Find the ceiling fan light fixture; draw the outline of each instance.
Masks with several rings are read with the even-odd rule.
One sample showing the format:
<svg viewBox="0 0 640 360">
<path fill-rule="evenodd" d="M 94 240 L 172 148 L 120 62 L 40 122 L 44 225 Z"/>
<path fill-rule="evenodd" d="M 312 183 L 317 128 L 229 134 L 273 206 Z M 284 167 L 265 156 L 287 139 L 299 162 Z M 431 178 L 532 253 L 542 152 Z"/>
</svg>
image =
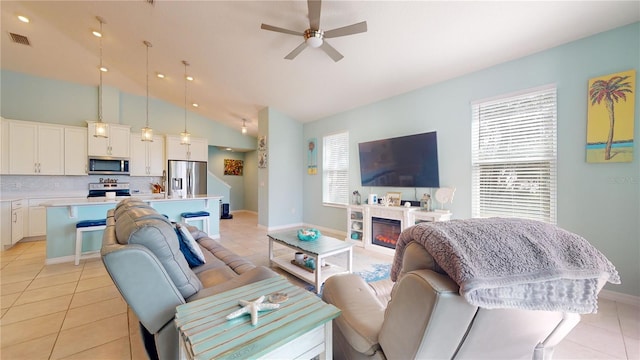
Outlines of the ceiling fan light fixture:
<svg viewBox="0 0 640 360">
<path fill-rule="evenodd" d="M 310 47 L 314 48 L 318 48 L 319 47 L 323 44 L 323 40 L 324 32 L 321 30 L 315 30 L 307 29 L 304 34 L 306 44 Z"/>
</svg>

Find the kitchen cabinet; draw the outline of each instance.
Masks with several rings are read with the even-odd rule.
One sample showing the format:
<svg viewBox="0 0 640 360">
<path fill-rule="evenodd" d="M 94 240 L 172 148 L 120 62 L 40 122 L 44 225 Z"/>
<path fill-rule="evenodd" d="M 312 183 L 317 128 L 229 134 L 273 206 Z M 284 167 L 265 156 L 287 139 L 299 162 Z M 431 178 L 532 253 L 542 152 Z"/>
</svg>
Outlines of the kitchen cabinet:
<svg viewBox="0 0 640 360">
<path fill-rule="evenodd" d="M 0 174 L 9 174 L 9 143 L 8 126 L 8 122 L 4 118 L 0 118 Z"/>
<path fill-rule="evenodd" d="M 130 137 L 130 176 L 162 176 L 166 166 L 165 155 L 165 142 L 163 137 L 154 135 L 152 142 L 145 141 L 141 141 L 141 133 L 132 133 Z"/>
<path fill-rule="evenodd" d="M 8 124 L 9 146 L 9 173 L 15 175 L 64 175 L 64 126 L 52 125 L 34 122 L 18 121 L 11 120 Z"/>
<path fill-rule="evenodd" d="M 95 137 L 95 122 L 88 122 L 88 132 L 87 136 L 88 150 L 88 156 L 102 156 L 126 158 L 130 158 L 130 126 L 109 123 L 107 127 L 107 138 Z"/>
<path fill-rule="evenodd" d="M 46 235 L 46 207 L 41 204 L 52 201 L 50 199 L 28 199 L 28 206 L 24 218 L 24 223 L 23 236 L 26 237 L 42 236 Z"/>
<path fill-rule="evenodd" d="M 23 207 L 22 209 L 23 200 L 15 200 L 11 202 L 11 241 L 9 245 L 13 245 L 19 241 L 23 238 L 23 228 L 24 224 L 23 219 Z"/>
<path fill-rule="evenodd" d="M 180 160 L 203 161 L 208 161 L 208 141 L 204 138 L 191 138 L 191 145 L 180 145 L 180 136 L 174 135 L 165 135 L 166 143 L 166 160 Z"/>
<path fill-rule="evenodd" d="M 87 129 L 82 127 L 68 127 L 64 129 L 64 159 L 65 175 L 87 175 L 88 167 L 87 163 L 88 159 L 87 144 Z"/>
</svg>

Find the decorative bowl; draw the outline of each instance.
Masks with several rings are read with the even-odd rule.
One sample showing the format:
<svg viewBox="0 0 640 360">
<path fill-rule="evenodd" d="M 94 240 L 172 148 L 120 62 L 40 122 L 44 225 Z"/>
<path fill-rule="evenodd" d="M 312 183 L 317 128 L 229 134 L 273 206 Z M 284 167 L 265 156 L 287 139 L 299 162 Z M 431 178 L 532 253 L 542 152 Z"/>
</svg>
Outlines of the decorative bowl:
<svg viewBox="0 0 640 360">
<path fill-rule="evenodd" d="M 298 238 L 302 241 L 312 241 L 317 239 L 321 235 L 319 231 L 319 230 L 311 228 L 312 229 L 300 229 L 297 234 Z"/>
</svg>

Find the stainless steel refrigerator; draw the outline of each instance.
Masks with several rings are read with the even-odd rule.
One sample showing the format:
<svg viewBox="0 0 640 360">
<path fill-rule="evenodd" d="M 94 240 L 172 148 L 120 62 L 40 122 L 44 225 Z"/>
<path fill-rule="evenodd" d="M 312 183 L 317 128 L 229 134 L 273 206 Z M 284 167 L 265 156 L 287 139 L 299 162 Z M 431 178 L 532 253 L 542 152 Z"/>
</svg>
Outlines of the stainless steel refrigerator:
<svg viewBox="0 0 640 360">
<path fill-rule="evenodd" d="M 168 160 L 168 195 L 172 196 L 187 197 L 197 195 L 207 195 L 207 162 L 193 161 Z"/>
</svg>

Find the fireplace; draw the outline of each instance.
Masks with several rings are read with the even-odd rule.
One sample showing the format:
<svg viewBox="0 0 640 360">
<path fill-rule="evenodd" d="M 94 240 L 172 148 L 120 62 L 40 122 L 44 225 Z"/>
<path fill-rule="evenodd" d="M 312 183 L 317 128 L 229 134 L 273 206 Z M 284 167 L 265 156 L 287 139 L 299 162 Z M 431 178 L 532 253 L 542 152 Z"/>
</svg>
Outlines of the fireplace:
<svg viewBox="0 0 640 360">
<path fill-rule="evenodd" d="M 401 230 L 401 221 L 392 219 L 372 217 L 371 230 L 371 241 L 373 245 L 377 245 L 391 249 L 395 249 Z"/>
</svg>

